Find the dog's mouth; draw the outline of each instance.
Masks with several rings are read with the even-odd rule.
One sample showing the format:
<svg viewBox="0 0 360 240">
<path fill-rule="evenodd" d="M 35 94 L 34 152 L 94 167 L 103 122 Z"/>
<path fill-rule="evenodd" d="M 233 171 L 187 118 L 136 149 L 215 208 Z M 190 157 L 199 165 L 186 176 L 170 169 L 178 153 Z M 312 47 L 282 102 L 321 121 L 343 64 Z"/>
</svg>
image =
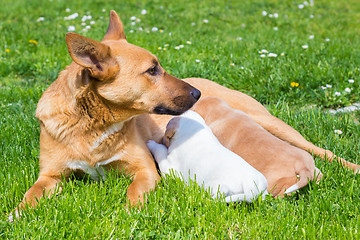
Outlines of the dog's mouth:
<svg viewBox="0 0 360 240">
<path fill-rule="evenodd" d="M 158 105 L 160 106 L 155 107 L 153 111 L 153 113 L 157 114 L 166 115 L 180 115 L 186 111 L 187 111 L 187 109 L 182 111 L 175 110 L 170 108 L 168 108 L 162 105 Z"/>
</svg>

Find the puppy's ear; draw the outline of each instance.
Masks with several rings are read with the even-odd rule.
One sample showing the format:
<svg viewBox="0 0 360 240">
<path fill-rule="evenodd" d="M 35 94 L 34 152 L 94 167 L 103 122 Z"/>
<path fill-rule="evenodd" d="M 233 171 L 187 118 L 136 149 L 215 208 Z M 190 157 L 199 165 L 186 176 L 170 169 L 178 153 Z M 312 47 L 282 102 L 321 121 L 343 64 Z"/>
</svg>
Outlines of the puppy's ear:
<svg viewBox="0 0 360 240">
<path fill-rule="evenodd" d="M 179 123 L 180 117 L 175 117 L 171 119 L 167 125 L 166 128 L 165 134 L 163 140 L 163 145 L 164 145 L 168 148 L 170 145 L 170 141 L 171 139 L 175 134 L 179 126 Z"/>
<path fill-rule="evenodd" d="M 107 32 L 104 37 L 102 41 L 109 40 L 122 40 L 120 39 L 126 40 L 126 37 L 124 32 L 123 25 L 119 17 L 115 11 L 113 10 L 111 10 L 110 15 L 110 20 Z"/>
<path fill-rule="evenodd" d="M 99 80 L 105 80 L 113 78 L 119 71 L 119 67 L 117 62 L 115 58 L 111 56 L 111 51 L 110 47 L 100 42 L 87 38 L 75 33 L 66 33 L 66 41 L 70 55 L 73 61 L 89 70 L 91 76 Z"/>
</svg>

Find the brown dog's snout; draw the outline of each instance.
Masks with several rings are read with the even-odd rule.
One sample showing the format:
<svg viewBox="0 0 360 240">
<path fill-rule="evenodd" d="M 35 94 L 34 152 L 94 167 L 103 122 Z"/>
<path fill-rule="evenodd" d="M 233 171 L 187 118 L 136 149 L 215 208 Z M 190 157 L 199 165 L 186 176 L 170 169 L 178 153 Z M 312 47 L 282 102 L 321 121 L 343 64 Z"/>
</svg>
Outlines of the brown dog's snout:
<svg viewBox="0 0 360 240">
<path fill-rule="evenodd" d="M 194 90 L 191 90 L 190 94 L 194 97 L 196 101 L 199 100 L 199 99 L 201 95 L 201 93 L 198 89 L 194 88 L 192 89 Z"/>
</svg>

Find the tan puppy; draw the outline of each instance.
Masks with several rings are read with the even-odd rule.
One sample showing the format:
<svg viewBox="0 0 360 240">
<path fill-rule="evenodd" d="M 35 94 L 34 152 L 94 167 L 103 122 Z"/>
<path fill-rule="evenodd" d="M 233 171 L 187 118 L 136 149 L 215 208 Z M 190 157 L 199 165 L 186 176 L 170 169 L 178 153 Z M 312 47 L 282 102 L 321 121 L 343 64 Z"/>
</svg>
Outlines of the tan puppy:
<svg viewBox="0 0 360 240">
<path fill-rule="evenodd" d="M 292 192 L 297 190 L 308 184 L 308 180 L 313 180 L 315 175 L 321 177 L 321 172 L 315 167 L 313 157 L 308 153 L 283 141 L 271 134 L 253 120 L 244 112 L 230 108 L 224 101 L 218 98 L 208 97 L 199 101 L 194 108 L 204 119 L 215 135 L 223 145 L 243 158 L 251 165 L 265 175 L 268 182 L 268 191 L 274 196 Z"/>
<path fill-rule="evenodd" d="M 154 188 L 159 178 L 154 161 L 146 145 L 149 139 L 160 141 L 170 116 L 162 115 L 151 115 L 147 113 L 178 115 L 191 108 L 200 96 L 198 88 L 207 96 L 222 97 L 231 107 L 242 110 L 271 133 L 296 146 L 324 157 L 325 155 L 331 159 L 337 157 L 329 151 L 317 147 L 307 141 L 296 131 L 285 123 L 269 114 L 267 110 L 254 99 L 242 93 L 228 89 L 208 80 L 193 78 L 182 81 L 166 73 L 155 56 L 146 50 L 128 43 L 125 36 L 122 24 L 115 11 L 111 11 L 109 27 L 104 39 L 100 42 L 72 33 L 67 34 L 66 41 L 70 55 L 74 62 L 61 72 L 58 78 L 44 93 L 37 106 L 36 115 L 40 122 L 40 169 L 39 178 L 26 193 L 19 209 L 23 208 L 25 204 L 35 206 L 38 198 L 44 195 L 50 196 L 60 184 L 63 175 L 66 179 L 74 171 L 80 170 L 96 174 L 99 167 L 117 169 L 133 175 L 133 181 L 127 191 L 129 201 L 133 205 L 144 201 L 143 194 Z M 353 169 L 359 169 L 358 165 L 352 164 L 340 159 L 343 164 Z"/>
</svg>

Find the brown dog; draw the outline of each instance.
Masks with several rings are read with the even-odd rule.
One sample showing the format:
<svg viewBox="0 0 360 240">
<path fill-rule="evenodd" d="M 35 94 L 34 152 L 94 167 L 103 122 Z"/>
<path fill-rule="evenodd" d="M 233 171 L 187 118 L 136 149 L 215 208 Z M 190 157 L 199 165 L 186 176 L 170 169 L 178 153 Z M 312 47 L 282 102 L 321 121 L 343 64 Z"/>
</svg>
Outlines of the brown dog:
<svg viewBox="0 0 360 240">
<path fill-rule="evenodd" d="M 251 165 L 262 173 L 266 178 L 268 182 L 268 192 L 274 196 L 298 190 L 308 184 L 308 180 L 313 180 L 314 176 L 321 177 L 321 173 L 315 166 L 314 161 L 311 155 L 303 150 L 293 146 L 288 143 L 283 141 L 271 134 L 253 120 L 244 112 L 230 108 L 224 101 L 218 98 L 210 97 L 206 97 L 197 102 L 193 109 L 201 115 L 214 134 L 223 145 L 243 158 Z"/>
<path fill-rule="evenodd" d="M 331 159 L 335 157 L 331 152 L 317 147 L 305 140 L 300 134 L 280 120 L 270 115 L 262 105 L 252 98 L 239 92 L 228 89 L 206 79 L 188 79 L 184 82 L 166 73 L 155 56 L 146 50 L 128 43 L 125 37 L 122 24 L 115 11 L 111 11 L 109 28 L 101 43 L 73 33 L 67 33 L 66 40 L 70 55 L 74 62 L 61 72 L 58 78 L 44 93 L 37 106 L 36 116 L 40 122 L 40 171 L 38 180 L 26 193 L 19 209 L 28 204 L 35 207 L 37 200 L 45 194 L 50 196 L 62 180 L 62 174 L 66 179 L 74 171 L 80 170 L 85 171 L 96 178 L 95 172 L 102 173 L 101 166 L 105 169 L 114 168 L 132 175 L 133 181 L 126 192 L 131 205 L 144 201 L 143 194 L 154 188 L 159 176 L 151 154 L 146 146 L 146 142 L 151 139 L 159 142 L 164 133 L 165 127 L 170 117 L 165 115 L 149 115 L 149 113 L 178 115 L 191 108 L 200 96 L 200 92 L 188 84 L 189 83 L 200 89 L 207 96 L 223 97 L 231 107 L 245 111 L 257 122 L 274 135 L 298 147 Z M 343 161 L 346 166 L 357 169 L 360 167 Z"/>
</svg>

